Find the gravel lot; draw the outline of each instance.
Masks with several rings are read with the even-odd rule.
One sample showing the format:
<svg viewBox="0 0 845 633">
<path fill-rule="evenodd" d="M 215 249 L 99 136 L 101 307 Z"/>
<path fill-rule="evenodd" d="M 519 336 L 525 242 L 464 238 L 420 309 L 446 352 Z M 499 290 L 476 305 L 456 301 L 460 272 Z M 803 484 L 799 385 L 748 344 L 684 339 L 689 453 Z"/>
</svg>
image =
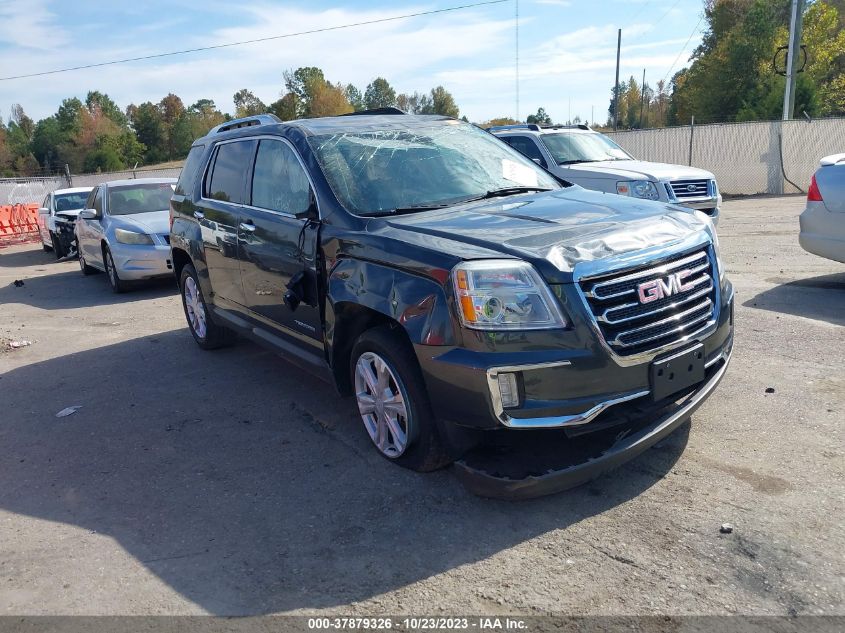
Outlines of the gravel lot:
<svg viewBox="0 0 845 633">
<path fill-rule="evenodd" d="M 469 495 L 449 470 L 421 476 L 388 464 L 371 449 L 350 400 L 341 400 L 324 384 L 248 341 L 214 353 L 200 351 L 188 333 L 173 283 L 151 284 L 122 296 L 112 294 L 103 275 L 83 278 L 75 262 L 58 262 L 36 244 L 0 249 L 0 513 L 0 614 L 241 614 L 333 612 L 351 614 L 734 614 L 844 614 L 843 435 L 845 400 L 845 266 L 803 253 L 797 242 L 801 197 L 736 199 L 725 204 L 720 231 L 729 274 L 737 288 L 737 340 L 732 365 L 716 394 L 675 434 L 628 465 L 576 490 L 520 504 L 486 500 Z M 9 350 L 7 340 L 30 340 L 33 345 Z M 81 404 L 76 414 L 57 419 L 57 411 Z M 733 534 L 720 534 L 721 523 L 733 524 Z"/>
</svg>

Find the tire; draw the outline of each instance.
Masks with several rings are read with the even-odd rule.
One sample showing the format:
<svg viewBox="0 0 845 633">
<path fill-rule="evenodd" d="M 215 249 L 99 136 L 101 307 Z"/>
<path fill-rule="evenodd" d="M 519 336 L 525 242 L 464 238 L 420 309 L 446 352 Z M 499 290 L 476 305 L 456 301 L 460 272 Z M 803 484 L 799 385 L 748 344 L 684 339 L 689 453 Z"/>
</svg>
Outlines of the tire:
<svg viewBox="0 0 845 633">
<path fill-rule="evenodd" d="M 53 232 L 50 232 L 51 244 L 51 250 L 53 250 L 57 259 L 61 259 L 65 255 L 62 248 L 60 240 L 57 238 Z"/>
<path fill-rule="evenodd" d="M 114 293 L 119 294 L 125 292 L 127 289 L 127 282 L 121 280 L 115 266 L 112 255 L 108 246 L 103 245 L 103 257 L 104 265 L 109 283 Z"/>
<path fill-rule="evenodd" d="M 423 472 L 435 470 L 450 464 L 453 460 L 434 417 L 419 366 L 406 340 L 388 326 L 380 326 L 363 333 L 356 342 L 351 355 L 350 370 L 359 412 L 366 431 L 379 453 L 388 460 L 408 469 Z M 389 414 L 392 410 L 384 404 L 393 405 L 402 412 L 394 409 L 392 421 Z M 370 370 L 369 378 L 366 377 L 366 367 Z M 388 390 L 393 393 L 384 399 Z M 381 391 L 382 396 L 373 396 Z M 404 432 L 404 443 L 401 436 Z"/>
<path fill-rule="evenodd" d="M 97 269 L 90 266 L 86 263 L 81 251 L 78 250 L 78 261 L 82 272 L 84 276 L 89 276 L 97 272 Z"/>
<path fill-rule="evenodd" d="M 186 264 L 182 270 L 179 281 L 180 294 L 182 299 L 183 308 L 190 332 L 199 346 L 205 350 L 211 350 L 226 346 L 234 342 L 236 335 L 231 329 L 216 324 L 211 317 L 200 286 L 196 271 L 191 264 Z"/>
</svg>

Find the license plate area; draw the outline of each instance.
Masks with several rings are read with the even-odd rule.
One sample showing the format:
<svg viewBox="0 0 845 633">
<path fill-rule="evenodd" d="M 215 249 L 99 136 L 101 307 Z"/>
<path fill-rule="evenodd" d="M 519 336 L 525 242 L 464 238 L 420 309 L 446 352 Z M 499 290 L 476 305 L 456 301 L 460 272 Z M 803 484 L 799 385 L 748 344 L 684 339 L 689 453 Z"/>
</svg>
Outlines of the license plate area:
<svg viewBox="0 0 845 633">
<path fill-rule="evenodd" d="M 705 376 L 705 368 L 704 347 L 702 343 L 666 358 L 653 361 L 650 367 L 650 381 L 653 400 L 659 401 L 675 393 L 704 380 Z"/>
</svg>

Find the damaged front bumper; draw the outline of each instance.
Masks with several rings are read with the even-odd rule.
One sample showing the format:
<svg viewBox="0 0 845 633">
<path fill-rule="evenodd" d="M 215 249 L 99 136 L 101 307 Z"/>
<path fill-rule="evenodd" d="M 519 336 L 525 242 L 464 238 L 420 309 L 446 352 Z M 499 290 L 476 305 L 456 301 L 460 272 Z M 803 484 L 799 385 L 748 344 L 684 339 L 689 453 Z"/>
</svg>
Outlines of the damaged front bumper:
<svg viewBox="0 0 845 633">
<path fill-rule="evenodd" d="M 636 457 L 676 430 L 706 401 L 723 377 L 729 364 L 732 348 L 732 340 L 721 353 L 720 358 L 707 369 L 705 380 L 671 401 L 645 405 L 630 404 L 613 409 L 597 420 L 607 430 L 579 438 L 562 438 L 558 441 L 543 432 L 498 450 L 488 447 L 477 449 L 454 464 L 457 476 L 470 491 L 480 496 L 512 500 L 527 499 L 552 494 L 578 486 Z"/>
</svg>

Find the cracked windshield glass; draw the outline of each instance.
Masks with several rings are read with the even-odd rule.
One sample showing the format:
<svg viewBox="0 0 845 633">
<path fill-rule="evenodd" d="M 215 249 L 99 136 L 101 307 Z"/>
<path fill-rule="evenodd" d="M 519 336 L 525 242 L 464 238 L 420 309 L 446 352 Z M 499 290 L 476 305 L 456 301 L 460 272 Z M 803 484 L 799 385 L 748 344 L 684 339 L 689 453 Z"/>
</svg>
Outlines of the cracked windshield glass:
<svg viewBox="0 0 845 633">
<path fill-rule="evenodd" d="M 425 125 L 319 135 L 309 139 L 334 193 L 347 208 L 359 215 L 379 215 L 397 212 L 409 212 L 443 207 L 477 198 L 561 188 L 558 182 L 549 174 L 487 133 L 474 127 L 449 121 L 435 121 Z"/>
</svg>

